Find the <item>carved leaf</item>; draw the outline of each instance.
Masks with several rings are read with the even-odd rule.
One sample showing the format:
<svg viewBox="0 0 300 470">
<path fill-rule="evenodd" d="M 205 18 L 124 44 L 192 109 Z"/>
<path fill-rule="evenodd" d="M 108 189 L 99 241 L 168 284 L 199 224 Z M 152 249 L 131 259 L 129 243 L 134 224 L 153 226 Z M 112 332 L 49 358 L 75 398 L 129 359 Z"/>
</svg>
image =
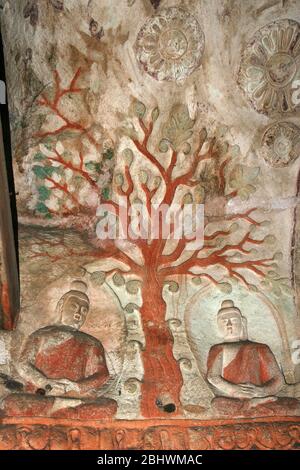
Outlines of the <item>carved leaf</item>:
<svg viewBox="0 0 300 470">
<path fill-rule="evenodd" d="M 119 287 L 124 285 L 125 284 L 125 280 L 123 276 L 121 274 L 117 273 L 116 272 L 113 276 L 113 281 L 115 285 Z"/>
<path fill-rule="evenodd" d="M 137 116 L 142 119 L 144 116 L 146 112 L 146 107 L 142 102 L 138 101 L 134 103 L 134 111 Z"/>
<path fill-rule="evenodd" d="M 105 281 L 106 277 L 106 273 L 101 271 L 96 271 L 91 274 L 91 279 L 92 283 L 99 286 L 103 284 Z"/>
<path fill-rule="evenodd" d="M 286 295 L 291 296 L 293 295 L 293 290 L 289 286 L 285 284 L 281 284 L 281 288 L 282 292 Z"/>
<path fill-rule="evenodd" d="M 166 280 L 165 285 L 168 285 L 168 290 L 173 293 L 174 293 L 178 292 L 179 288 L 179 286 L 177 282 L 173 281 L 167 281 Z"/>
<path fill-rule="evenodd" d="M 256 190 L 256 189 L 253 183 L 255 182 L 258 176 L 260 169 L 257 167 L 250 168 L 240 164 L 237 164 L 230 174 L 229 183 L 231 188 L 236 190 L 239 197 L 244 200 L 247 200 L 251 194 L 253 194 Z"/>
<path fill-rule="evenodd" d="M 267 235 L 264 240 L 266 244 L 267 244 L 271 245 L 276 243 L 276 241 L 277 241 L 275 236 L 273 235 Z"/>
<path fill-rule="evenodd" d="M 138 305 L 137 305 L 134 303 L 130 303 L 126 305 L 125 310 L 128 313 L 133 313 L 134 311 L 139 309 Z"/>
<path fill-rule="evenodd" d="M 137 294 L 139 291 L 140 285 L 141 287 L 141 282 L 137 280 L 131 280 L 126 283 L 126 288 L 127 292 L 133 295 Z"/>
<path fill-rule="evenodd" d="M 224 282 L 218 284 L 218 288 L 222 291 L 221 292 L 228 294 L 232 292 L 232 288 L 231 284 Z"/>
<path fill-rule="evenodd" d="M 161 148 L 162 142 L 168 141 L 174 150 L 179 151 L 184 143 L 192 136 L 193 132 L 193 128 L 195 121 L 190 118 L 188 108 L 186 105 L 175 105 L 172 110 L 170 117 L 167 123 L 164 125 L 162 134 L 163 138 L 160 145 Z M 187 146 L 184 151 L 187 152 Z"/>
<path fill-rule="evenodd" d="M 154 122 L 158 119 L 159 115 L 159 108 L 157 107 L 154 109 L 153 110 L 151 116 L 152 117 L 152 121 Z"/>
</svg>

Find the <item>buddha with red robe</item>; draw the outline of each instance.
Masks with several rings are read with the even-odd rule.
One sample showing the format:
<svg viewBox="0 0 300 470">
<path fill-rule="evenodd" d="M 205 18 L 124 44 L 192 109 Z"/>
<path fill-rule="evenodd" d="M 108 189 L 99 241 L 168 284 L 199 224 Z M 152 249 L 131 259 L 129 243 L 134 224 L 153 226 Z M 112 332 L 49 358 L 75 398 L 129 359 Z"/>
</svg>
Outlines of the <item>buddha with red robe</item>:
<svg viewBox="0 0 300 470">
<path fill-rule="evenodd" d="M 99 340 L 85 333 L 79 331 L 85 320 L 89 310 L 89 299 L 86 293 L 87 287 L 82 281 L 74 281 L 71 290 L 64 294 L 58 303 L 57 310 L 59 317 L 58 323 L 40 329 L 31 334 L 26 343 L 18 363 L 19 374 L 23 380 L 25 394 L 19 395 L 10 395 L 5 401 L 7 410 L 11 410 L 12 414 L 19 414 L 20 405 L 26 415 L 26 404 L 33 409 L 32 414 L 39 413 L 41 409 L 48 415 L 65 407 L 94 402 L 93 417 L 105 417 L 116 412 L 116 403 L 112 400 L 100 398 L 103 393 L 103 388 L 110 378 L 103 347 Z M 18 410 L 14 409 L 17 403 Z"/>
<path fill-rule="evenodd" d="M 239 309 L 235 306 L 231 300 L 225 300 L 222 304 L 217 316 L 217 322 L 219 330 L 224 339 L 222 343 L 212 346 L 209 352 L 207 363 L 207 380 L 212 385 L 214 392 L 217 397 L 226 397 L 238 399 L 244 401 L 252 400 L 256 405 L 273 401 L 275 395 L 282 389 L 285 384 L 284 378 L 273 353 L 267 345 L 248 340 L 246 320 L 242 315 Z"/>
</svg>

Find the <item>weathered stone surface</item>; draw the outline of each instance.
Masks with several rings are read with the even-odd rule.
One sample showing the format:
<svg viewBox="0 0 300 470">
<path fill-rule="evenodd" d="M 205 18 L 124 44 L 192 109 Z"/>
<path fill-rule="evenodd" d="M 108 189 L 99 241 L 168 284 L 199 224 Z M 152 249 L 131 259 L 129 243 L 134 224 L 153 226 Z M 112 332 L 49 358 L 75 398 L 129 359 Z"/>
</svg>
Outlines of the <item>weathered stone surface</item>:
<svg viewBox="0 0 300 470">
<path fill-rule="evenodd" d="M 6 448 L 190 449 L 199 448 L 292 448 L 299 444 L 300 359 L 299 354 L 299 136 L 300 122 L 297 86 L 299 71 L 300 20 L 298 2 L 241 2 L 209 0 L 184 2 L 143 0 L 111 2 L 105 0 L 6 2 L 1 16 L 5 51 L 19 220 L 19 245 L 22 305 L 17 328 L 0 334 L 1 447 Z M 150 209 L 176 206 L 187 209 L 204 203 L 204 243 L 195 244 L 190 229 L 177 239 L 157 232 Z M 107 221 L 120 219 L 118 240 L 114 236 L 115 223 L 108 237 L 103 237 Z M 143 214 L 142 220 L 133 219 L 137 207 Z"/>
</svg>

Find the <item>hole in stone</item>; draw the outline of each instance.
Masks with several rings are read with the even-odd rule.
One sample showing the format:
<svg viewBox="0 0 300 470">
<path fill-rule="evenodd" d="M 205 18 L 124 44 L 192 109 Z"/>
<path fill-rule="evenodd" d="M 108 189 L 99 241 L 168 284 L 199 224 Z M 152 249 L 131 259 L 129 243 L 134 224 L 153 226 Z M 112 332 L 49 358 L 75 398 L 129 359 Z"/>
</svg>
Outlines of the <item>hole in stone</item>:
<svg viewBox="0 0 300 470">
<path fill-rule="evenodd" d="M 172 413 L 175 412 L 176 408 L 175 404 L 171 403 L 168 404 L 163 406 L 163 410 L 168 413 Z"/>
<path fill-rule="evenodd" d="M 8 380 L 5 385 L 7 389 L 14 391 L 23 391 L 24 386 L 23 385 L 23 384 L 17 381 L 13 380 Z"/>
</svg>

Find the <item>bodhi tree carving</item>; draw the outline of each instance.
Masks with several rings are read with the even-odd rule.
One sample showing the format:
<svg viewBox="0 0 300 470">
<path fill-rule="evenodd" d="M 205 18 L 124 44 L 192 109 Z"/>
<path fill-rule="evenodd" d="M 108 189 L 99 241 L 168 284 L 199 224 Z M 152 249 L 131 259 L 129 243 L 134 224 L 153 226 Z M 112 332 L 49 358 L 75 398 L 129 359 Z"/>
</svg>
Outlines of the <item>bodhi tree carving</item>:
<svg viewBox="0 0 300 470">
<path fill-rule="evenodd" d="M 281 253 L 274 253 L 272 246 L 276 241 L 273 235 L 268 234 L 268 222 L 259 217 L 256 208 L 252 207 L 240 213 L 226 213 L 226 204 L 235 198 L 246 199 L 255 192 L 258 181 L 259 168 L 248 168 L 236 162 L 239 151 L 238 147 L 227 143 L 221 128 L 211 137 L 204 128 L 199 130 L 199 123 L 190 118 L 187 106 L 179 105 L 172 108 L 167 122 L 161 122 L 159 108 L 148 111 L 142 102 L 134 102 L 131 116 L 121 132 L 117 162 L 111 189 L 103 188 L 100 176 L 105 162 L 113 153 L 112 149 L 104 150 L 101 162 L 90 158 L 89 144 L 96 148 L 95 156 L 99 155 L 99 143 L 94 141 L 90 128 L 65 116 L 60 107 L 60 100 L 65 93 L 78 94 L 85 92 L 76 85 L 77 73 L 66 91 L 62 87 L 56 73 L 54 95 L 51 99 L 45 95 L 38 101 L 41 107 L 46 107 L 62 121 L 55 131 L 48 131 L 45 124 L 36 136 L 42 144 L 42 149 L 34 158 L 33 171 L 36 177 L 39 199 L 35 210 L 40 216 L 55 220 L 56 216 L 66 216 L 66 226 L 89 232 L 91 236 L 91 250 L 88 255 L 95 258 L 121 262 L 118 268 L 98 273 L 100 280 L 114 273 L 115 282 L 141 289 L 143 303 L 140 310 L 146 342 L 143 352 L 144 378 L 142 385 L 141 411 L 144 417 L 161 416 L 159 402 L 166 394 L 180 413 L 180 393 L 182 382 L 180 368 L 173 355 L 171 333 L 165 320 L 166 306 L 162 296 L 164 285 L 175 292 L 183 275 L 200 285 L 210 283 L 227 294 L 231 291 L 231 281 L 240 282 L 249 289 L 256 290 L 259 282 L 263 282 L 277 293 L 288 292 L 288 286 L 276 273 L 277 263 L 281 258 Z M 205 204 L 205 221 L 204 244 L 200 249 L 189 250 L 190 242 L 184 235 L 180 240 L 165 239 L 161 236 L 157 238 L 138 238 L 130 235 L 122 242 L 114 240 L 98 241 L 95 236 L 97 202 L 110 203 L 117 215 L 121 214 L 120 195 L 130 208 L 138 201 L 150 216 L 152 204 L 199 204 Z M 55 252 L 56 247 L 47 241 L 43 250 L 37 245 L 36 257 L 45 256 L 54 262 L 67 255 L 81 257 L 85 255 L 68 246 L 63 254 Z M 75 133 L 74 139 L 85 137 L 87 141 L 86 148 L 80 143 L 79 152 L 72 144 L 66 151 L 61 143 L 61 134 L 71 131 Z M 86 187 L 86 199 L 78 199 L 78 188 Z M 134 274 L 136 281 L 126 282 L 126 273 Z M 88 204 L 91 193 L 96 195 L 94 203 Z M 58 201 L 49 205 L 55 191 Z M 129 213 L 127 223 L 131 224 L 131 217 Z M 85 223 L 87 215 L 90 223 Z M 65 219 L 60 219 L 61 227 Z"/>
</svg>

